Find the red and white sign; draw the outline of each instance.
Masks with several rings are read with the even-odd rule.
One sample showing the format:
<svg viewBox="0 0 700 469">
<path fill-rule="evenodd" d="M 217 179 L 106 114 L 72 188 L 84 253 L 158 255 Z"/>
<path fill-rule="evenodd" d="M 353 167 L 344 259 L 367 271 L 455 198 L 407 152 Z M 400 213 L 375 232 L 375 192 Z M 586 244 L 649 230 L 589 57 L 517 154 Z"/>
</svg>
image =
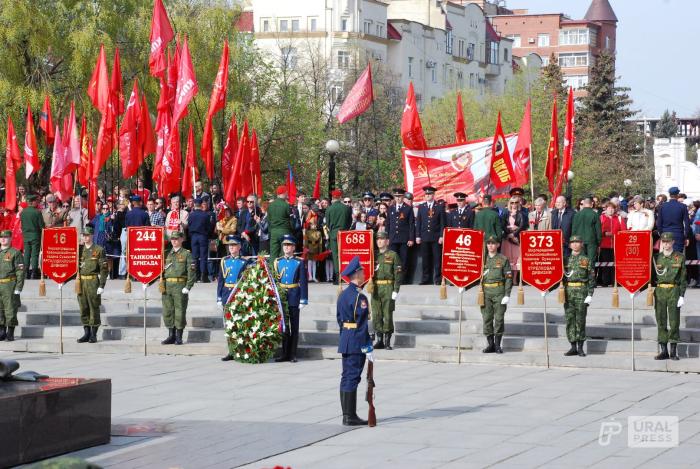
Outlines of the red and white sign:
<svg viewBox="0 0 700 469">
<path fill-rule="evenodd" d="M 445 228 L 443 234 L 442 273 L 443 278 L 460 288 L 466 287 L 479 280 L 482 274 L 483 266 L 484 233 L 479 230 L 456 228 Z"/>
<path fill-rule="evenodd" d="M 142 283 L 147 284 L 158 278 L 163 270 L 164 256 L 163 252 L 164 246 L 164 238 L 163 227 L 158 226 L 156 227 L 127 227 L 127 269 L 129 274 L 136 280 Z"/>
<path fill-rule="evenodd" d="M 631 293 L 635 293 L 644 287 L 651 279 L 652 236 L 650 231 L 622 231 L 616 233 L 614 239 L 615 276 L 617 283 L 623 287 Z"/>
<path fill-rule="evenodd" d="M 62 284 L 66 282 L 78 272 L 78 252 L 79 244 L 77 227 L 62 227 L 60 228 L 44 228 L 42 236 L 42 258 L 41 269 L 44 275 L 57 283 Z"/>
<path fill-rule="evenodd" d="M 542 292 L 548 291 L 562 280 L 564 271 L 563 264 L 563 250 L 562 232 L 558 230 L 549 230 L 545 231 L 522 231 L 520 238 L 522 266 L 521 273 L 523 281 Z"/>
<path fill-rule="evenodd" d="M 374 275 L 374 249 L 373 232 L 370 230 L 355 230 L 351 231 L 339 231 L 337 235 L 339 259 L 339 270 L 341 273 L 355 256 L 359 256 L 361 265 L 363 266 L 365 273 L 365 283 L 369 281 Z M 349 283 L 350 279 L 344 276 L 341 278 Z"/>
</svg>

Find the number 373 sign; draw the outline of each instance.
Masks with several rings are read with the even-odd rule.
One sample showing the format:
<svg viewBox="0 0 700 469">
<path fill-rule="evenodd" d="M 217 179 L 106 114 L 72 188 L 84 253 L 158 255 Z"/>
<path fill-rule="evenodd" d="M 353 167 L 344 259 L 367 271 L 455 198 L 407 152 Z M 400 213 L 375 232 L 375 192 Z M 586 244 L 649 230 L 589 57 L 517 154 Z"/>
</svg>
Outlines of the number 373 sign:
<svg viewBox="0 0 700 469">
<path fill-rule="evenodd" d="M 522 266 L 521 273 L 523 281 L 542 292 L 546 292 L 562 280 L 564 271 L 563 266 L 563 239 L 561 230 L 547 230 L 545 231 L 522 231 L 520 238 Z"/>
<path fill-rule="evenodd" d="M 339 259 L 339 270 L 341 273 L 355 256 L 359 256 L 360 261 L 365 273 L 365 283 L 369 281 L 374 275 L 374 251 L 373 232 L 370 230 L 354 230 L 350 231 L 339 231 L 337 235 Z M 342 277 L 344 281 L 349 283 L 350 279 L 346 277 Z"/>
</svg>

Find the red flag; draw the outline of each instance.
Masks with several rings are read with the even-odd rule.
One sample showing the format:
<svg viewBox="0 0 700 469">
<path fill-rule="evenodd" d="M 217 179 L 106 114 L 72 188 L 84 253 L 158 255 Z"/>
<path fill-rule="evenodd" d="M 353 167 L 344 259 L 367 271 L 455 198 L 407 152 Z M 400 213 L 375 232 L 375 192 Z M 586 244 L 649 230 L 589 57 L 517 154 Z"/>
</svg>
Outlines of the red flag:
<svg viewBox="0 0 700 469">
<path fill-rule="evenodd" d="M 195 158 L 195 141 L 193 128 L 190 122 L 186 152 L 185 169 L 185 173 L 182 178 L 182 194 L 186 197 L 193 192 L 194 182 L 198 177 L 198 170 Z"/>
<path fill-rule="evenodd" d="M 70 112 L 68 119 L 68 127 L 64 136 L 65 146 L 64 150 L 65 154 L 65 162 L 66 166 L 65 171 L 69 174 L 79 168 L 81 163 L 81 151 L 76 119 L 74 102 L 72 102 Z"/>
<path fill-rule="evenodd" d="M 5 181 L 6 185 L 5 194 L 5 207 L 9 210 L 15 210 L 17 205 L 16 172 L 21 163 L 20 151 L 12 119 L 8 115 L 8 124 L 6 144 L 6 164 Z"/>
<path fill-rule="evenodd" d="M 259 196 L 262 196 L 262 187 L 261 168 L 257 134 L 255 129 L 253 129 L 250 144 L 250 151 L 251 169 L 253 193 Z"/>
<path fill-rule="evenodd" d="M 370 106 L 374 100 L 373 91 L 371 67 L 369 62 L 367 67 L 359 77 L 351 89 L 343 103 L 338 113 L 337 118 L 340 124 L 341 124 L 364 113 Z"/>
<path fill-rule="evenodd" d="M 176 94 L 173 112 L 173 125 L 176 125 L 183 116 L 188 105 L 198 91 L 198 86 L 188 46 L 187 38 L 185 38 L 178 68 L 178 76 Z"/>
<path fill-rule="evenodd" d="M 291 166 L 288 162 L 288 168 L 286 176 L 286 183 L 288 198 L 290 204 L 295 204 L 296 202 L 297 191 L 296 180 Z"/>
<path fill-rule="evenodd" d="M 157 106 L 157 116 L 155 130 L 157 135 L 155 157 L 153 173 L 153 179 L 157 181 L 161 181 L 161 174 L 163 155 L 165 154 L 169 140 L 171 116 L 168 101 L 168 88 L 164 79 L 161 79 L 161 84 L 160 97 Z"/>
<path fill-rule="evenodd" d="M 49 96 L 46 95 L 43 107 L 41 112 L 40 119 L 40 127 L 45 135 L 45 141 L 47 146 L 52 145 L 54 140 L 54 130 L 55 132 L 52 116 Z"/>
<path fill-rule="evenodd" d="M 162 167 L 160 173 L 160 184 L 159 191 L 165 196 L 180 191 L 180 182 L 182 170 L 179 129 L 176 124 L 171 130 L 167 147 L 162 158 Z"/>
<path fill-rule="evenodd" d="M 27 180 L 34 173 L 39 171 L 40 165 L 38 154 L 36 138 L 32 114 L 30 105 L 28 103 L 27 110 L 26 126 L 25 133 L 24 149 L 25 175 Z"/>
<path fill-rule="evenodd" d="M 90 168 L 91 170 L 91 153 L 88 140 L 89 136 L 87 130 L 86 118 L 83 114 L 81 121 L 80 144 L 80 151 L 81 161 L 80 166 L 78 169 L 78 181 L 83 186 L 88 186 L 91 175 Z"/>
<path fill-rule="evenodd" d="M 88 135 L 87 142 L 87 147 L 86 151 L 87 155 L 88 167 L 86 173 L 88 176 L 88 216 L 90 220 L 95 216 L 96 212 L 97 190 L 98 192 L 97 183 L 97 178 L 89 177 L 92 172 L 92 167 L 94 163 L 93 146 L 92 137 Z"/>
<path fill-rule="evenodd" d="M 98 133 L 97 147 L 95 164 L 93 166 L 93 177 L 97 178 L 102 168 L 110 157 L 115 144 L 114 139 L 114 135 L 116 124 L 111 106 L 110 105 L 102 117 Z"/>
<path fill-rule="evenodd" d="M 322 171 L 318 170 L 314 186 L 312 198 L 315 199 L 320 199 L 321 195 L 320 189 L 321 179 L 321 172 Z"/>
<path fill-rule="evenodd" d="M 72 184 L 66 181 L 71 178 L 70 173 L 67 171 L 68 163 L 66 159 L 67 153 L 62 141 L 59 130 L 57 125 L 56 132 L 56 137 L 54 144 L 50 177 L 50 188 L 52 192 L 57 193 L 62 201 L 67 201 L 72 195 Z"/>
<path fill-rule="evenodd" d="M 246 196 L 252 192 L 252 184 L 248 191 L 248 182 L 243 180 L 247 178 L 244 173 L 244 169 L 247 165 L 249 160 L 248 155 L 249 146 L 248 139 L 248 123 L 245 121 L 239 142 L 232 171 L 229 174 L 225 195 L 225 199 L 229 204 L 234 205 L 235 201 L 237 195 Z"/>
<path fill-rule="evenodd" d="M 138 142 L 138 162 L 139 166 L 142 164 L 146 156 L 155 153 L 157 145 L 152 123 L 145 95 L 142 98 L 140 109 L 141 113 L 139 121 L 137 136 Z"/>
<path fill-rule="evenodd" d="M 573 160 L 574 132 L 574 125 L 575 115 L 573 93 L 573 88 L 570 86 L 567 105 L 564 142 L 563 156 L 561 170 L 560 170 L 552 200 L 552 207 L 557 197 L 561 194 L 561 193 L 564 182 L 568 180 L 568 173 L 571 167 Z"/>
<path fill-rule="evenodd" d="M 511 158 L 501 123 L 501 115 L 499 111 L 496 129 L 492 146 L 492 153 L 490 175 L 490 179 L 495 188 L 499 189 L 514 181 L 515 177 L 511 162 Z"/>
<path fill-rule="evenodd" d="M 531 101 L 528 99 L 523 117 L 521 123 L 517 141 L 513 156 L 514 170 L 516 179 L 515 181 L 516 185 L 524 185 L 529 179 L 529 175 L 531 160 L 530 148 L 532 140 L 531 133 Z"/>
<path fill-rule="evenodd" d="M 110 91 L 108 73 L 104 45 L 101 45 L 95 68 L 89 83 L 87 93 L 91 100 L 93 106 L 103 114 L 106 112 L 109 105 L 110 97 Z"/>
<path fill-rule="evenodd" d="M 122 84 L 122 80 L 119 48 L 115 48 L 112 73 L 110 87 L 115 114 L 122 115 L 125 110 L 124 106 L 125 102 Z"/>
<path fill-rule="evenodd" d="M 417 108 L 416 99 L 413 84 L 410 82 L 401 124 L 401 134 L 404 147 L 411 149 L 427 149 L 427 144 L 424 137 L 421 123 Z"/>
<path fill-rule="evenodd" d="M 234 160 L 238 151 L 238 132 L 235 114 L 232 118 L 228 133 L 226 142 L 222 154 L 221 166 L 223 190 L 228 191 L 229 182 L 234 164 Z M 225 197 L 225 200 L 231 200 Z"/>
<path fill-rule="evenodd" d="M 119 154 L 122 164 L 122 177 L 126 179 L 130 178 L 137 173 L 139 162 L 139 155 L 137 132 L 137 126 L 141 116 L 139 92 L 137 81 L 135 78 L 133 87 L 119 134 Z"/>
<path fill-rule="evenodd" d="M 555 184 L 555 180 L 559 166 L 559 147 L 558 136 L 557 113 L 556 97 L 555 96 L 552 109 L 550 138 L 549 140 L 547 161 L 545 169 L 545 176 L 548 180 L 548 185 L 550 193 L 554 194 Z"/>
<path fill-rule="evenodd" d="M 162 77 L 166 67 L 164 52 L 167 45 L 172 39 L 174 35 L 167 13 L 163 4 L 162 0 L 155 0 L 153 10 L 150 37 L 150 46 L 149 67 L 152 76 L 158 77 Z"/>
<path fill-rule="evenodd" d="M 174 107 L 179 71 L 179 58 L 180 56 L 179 39 L 172 56 L 168 50 L 168 67 L 167 74 L 168 72 L 167 81 L 167 93 L 166 95 L 168 104 L 172 113 Z"/>
<path fill-rule="evenodd" d="M 463 107 L 462 103 L 461 92 L 460 91 L 457 95 L 456 124 L 455 135 L 456 135 L 455 140 L 457 144 L 463 144 L 467 142 L 466 131 L 466 126 L 463 114 Z"/>
<path fill-rule="evenodd" d="M 228 41 L 225 39 L 218 72 L 214 83 L 210 100 L 202 142 L 201 152 L 201 157 L 205 163 L 205 167 L 208 178 L 212 181 L 214 174 L 213 139 L 213 129 L 212 120 L 214 115 L 225 107 L 228 77 L 229 53 Z"/>
</svg>

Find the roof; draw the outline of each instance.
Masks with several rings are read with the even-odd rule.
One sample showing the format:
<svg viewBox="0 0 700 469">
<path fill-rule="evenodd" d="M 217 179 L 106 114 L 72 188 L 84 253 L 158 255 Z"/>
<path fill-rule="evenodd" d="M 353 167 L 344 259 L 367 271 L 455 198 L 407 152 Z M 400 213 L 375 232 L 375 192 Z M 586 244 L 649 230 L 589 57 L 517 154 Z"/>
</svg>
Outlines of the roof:
<svg viewBox="0 0 700 469">
<path fill-rule="evenodd" d="M 498 42 L 501 39 L 498 33 L 496 32 L 491 23 L 487 18 L 485 22 L 486 24 L 486 37 L 492 41 Z"/>
<path fill-rule="evenodd" d="M 254 20 L 253 11 L 243 11 L 237 21 L 235 27 L 238 31 L 242 32 L 246 32 L 253 33 L 254 31 Z"/>
<path fill-rule="evenodd" d="M 387 28 L 387 38 L 390 39 L 396 40 L 400 40 L 403 38 L 402 37 L 399 31 L 395 28 L 391 22 L 389 22 Z"/>
<path fill-rule="evenodd" d="M 590 21 L 613 22 L 619 22 L 608 0 L 593 0 L 584 18 L 585 19 Z"/>
</svg>

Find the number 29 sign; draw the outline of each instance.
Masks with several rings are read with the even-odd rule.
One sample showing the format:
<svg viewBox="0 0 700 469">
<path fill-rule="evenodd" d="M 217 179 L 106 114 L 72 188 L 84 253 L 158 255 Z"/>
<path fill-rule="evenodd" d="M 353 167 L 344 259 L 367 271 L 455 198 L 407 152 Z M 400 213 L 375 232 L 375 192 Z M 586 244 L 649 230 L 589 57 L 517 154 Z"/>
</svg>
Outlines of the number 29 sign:
<svg viewBox="0 0 700 469">
<path fill-rule="evenodd" d="M 355 256 L 359 256 L 360 262 L 364 269 L 365 275 L 365 282 L 367 282 L 374 276 L 374 251 L 373 232 L 370 230 L 352 230 L 348 231 L 339 231 L 337 235 L 339 258 L 339 270 L 341 273 Z M 346 277 L 342 277 L 344 281 L 349 283 L 350 279 Z"/>
<path fill-rule="evenodd" d="M 563 255 L 562 251 L 563 243 L 561 230 L 547 230 L 545 231 L 522 231 L 520 238 L 522 266 L 521 273 L 523 281 L 542 292 L 548 291 L 563 279 Z"/>
</svg>

